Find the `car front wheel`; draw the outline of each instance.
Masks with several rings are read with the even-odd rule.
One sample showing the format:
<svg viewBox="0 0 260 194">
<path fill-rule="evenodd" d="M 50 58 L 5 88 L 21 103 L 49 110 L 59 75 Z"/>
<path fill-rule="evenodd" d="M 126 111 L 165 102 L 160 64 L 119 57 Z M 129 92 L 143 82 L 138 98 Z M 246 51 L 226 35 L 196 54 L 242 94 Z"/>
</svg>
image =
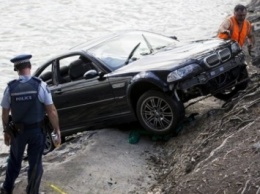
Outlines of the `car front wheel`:
<svg viewBox="0 0 260 194">
<path fill-rule="evenodd" d="M 175 133 L 176 128 L 182 116 L 182 110 L 180 110 L 180 107 L 177 101 L 159 91 L 149 91 L 145 93 L 139 98 L 139 99 L 137 103 L 137 107 L 136 111 L 138 119 L 141 124 L 145 129 L 153 134 L 160 135 Z"/>
<path fill-rule="evenodd" d="M 246 89 L 248 85 L 249 80 L 249 76 L 246 68 L 242 69 L 238 79 L 237 81 L 242 83 L 240 83 L 231 88 L 229 88 L 225 90 L 220 93 L 214 94 L 213 96 L 221 100 L 226 101 L 230 100 L 233 97 L 238 94 L 239 91 L 242 90 Z"/>
</svg>

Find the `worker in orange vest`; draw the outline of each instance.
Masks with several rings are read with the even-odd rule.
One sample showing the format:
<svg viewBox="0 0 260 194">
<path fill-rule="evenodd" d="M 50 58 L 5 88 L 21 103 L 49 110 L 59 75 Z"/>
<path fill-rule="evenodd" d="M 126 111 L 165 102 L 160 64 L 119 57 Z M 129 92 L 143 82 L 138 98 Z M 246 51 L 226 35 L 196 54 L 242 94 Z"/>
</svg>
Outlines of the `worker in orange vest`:
<svg viewBox="0 0 260 194">
<path fill-rule="evenodd" d="M 225 40 L 231 39 L 237 41 L 241 47 L 245 44 L 245 43 L 247 39 L 247 43 L 249 51 L 249 53 L 254 44 L 254 39 L 252 33 L 252 27 L 251 23 L 247 20 L 245 19 L 247 14 L 247 8 L 243 5 L 239 4 L 235 6 L 234 11 L 234 15 L 224 20 L 222 24 L 220 26 L 218 32 L 218 37 Z"/>
</svg>

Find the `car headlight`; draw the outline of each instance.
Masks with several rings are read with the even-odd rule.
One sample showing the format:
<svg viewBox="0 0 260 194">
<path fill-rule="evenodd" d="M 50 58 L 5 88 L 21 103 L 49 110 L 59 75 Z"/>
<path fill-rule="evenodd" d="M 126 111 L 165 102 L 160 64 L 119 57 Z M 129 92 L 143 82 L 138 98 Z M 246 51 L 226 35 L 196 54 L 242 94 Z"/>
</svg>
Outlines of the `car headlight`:
<svg viewBox="0 0 260 194">
<path fill-rule="evenodd" d="M 188 76 L 194 75 L 198 73 L 201 69 L 201 67 L 197 64 L 191 64 L 186 66 L 185 66 L 179 69 L 173 71 L 169 74 L 168 74 L 167 78 L 167 82 L 172 82 L 178 80 L 179 80 Z"/>
<path fill-rule="evenodd" d="M 235 42 L 231 44 L 231 50 L 233 54 L 237 54 L 237 53 L 241 52 L 241 48 L 237 42 Z"/>
</svg>

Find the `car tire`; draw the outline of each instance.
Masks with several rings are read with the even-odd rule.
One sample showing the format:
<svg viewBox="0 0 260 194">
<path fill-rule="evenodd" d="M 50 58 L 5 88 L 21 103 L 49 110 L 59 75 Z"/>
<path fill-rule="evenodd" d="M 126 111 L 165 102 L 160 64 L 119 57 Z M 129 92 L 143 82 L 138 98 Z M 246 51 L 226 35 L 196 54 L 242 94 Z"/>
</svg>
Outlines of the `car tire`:
<svg viewBox="0 0 260 194">
<path fill-rule="evenodd" d="M 53 150 L 54 150 L 55 147 L 52 140 L 51 133 L 49 130 L 46 134 L 45 146 L 44 149 L 43 154 L 45 155 Z"/>
<path fill-rule="evenodd" d="M 169 96 L 166 95 L 161 92 L 157 91 L 148 91 L 142 95 L 139 99 L 137 103 L 136 112 L 138 119 L 141 125 L 149 132 L 156 135 L 161 135 L 172 134 L 176 133 L 176 128 L 180 120 L 184 115 L 184 110 L 180 110 L 182 106 L 175 100 Z"/>
<path fill-rule="evenodd" d="M 182 121 L 185 117 L 185 108 L 183 103 L 182 102 L 178 102 L 176 99 L 176 101 L 178 108 L 180 117 L 180 121 Z"/>
<path fill-rule="evenodd" d="M 221 100 L 226 101 L 230 100 L 232 98 L 236 95 L 238 94 L 238 92 L 247 88 L 249 80 L 248 78 L 249 78 L 248 72 L 246 68 L 242 69 L 244 70 L 241 70 L 240 76 L 238 80 L 238 82 L 242 82 L 239 84 L 238 84 L 232 88 L 228 89 L 223 92 L 215 94 L 213 96 Z M 243 81 L 244 80 L 246 81 Z"/>
</svg>

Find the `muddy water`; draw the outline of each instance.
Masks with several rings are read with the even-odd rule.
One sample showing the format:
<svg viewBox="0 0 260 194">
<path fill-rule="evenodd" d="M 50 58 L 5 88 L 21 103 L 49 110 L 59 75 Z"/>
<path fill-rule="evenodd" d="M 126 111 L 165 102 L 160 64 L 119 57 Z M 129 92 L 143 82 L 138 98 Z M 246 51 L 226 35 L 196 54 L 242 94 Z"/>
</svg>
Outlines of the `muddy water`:
<svg viewBox="0 0 260 194">
<path fill-rule="evenodd" d="M 216 0 L 212 1 L 206 0 L 188 0 L 184 1 L 178 0 L 107 0 L 55 0 L 57 1 L 47 0 L 43 1 L 37 0 L 2 0 L 0 6 L 1 14 L 0 31 L 0 94 L 2 99 L 2 94 L 7 82 L 17 76 L 8 60 L 17 54 L 26 53 L 32 53 L 33 70 L 45 60 L 54 55 L 92 38 L 101 36 L 116 30 L 137 29 L 141 29 L 161 33 L 167 35 L 175 35 L 181 41 L 209 38 L 215 36 L 218 26 L 225 17 L 231 14 L 234 6 L 238 3 L 247 4 L 250 0 Z M 1 134 L 0 139 L 0 167 L 5 161 L 5 156 L 9 148 L 3 145 L 3 138 Z M 1 125 L 0 131 L 3 130 Z"/>
</svg>

